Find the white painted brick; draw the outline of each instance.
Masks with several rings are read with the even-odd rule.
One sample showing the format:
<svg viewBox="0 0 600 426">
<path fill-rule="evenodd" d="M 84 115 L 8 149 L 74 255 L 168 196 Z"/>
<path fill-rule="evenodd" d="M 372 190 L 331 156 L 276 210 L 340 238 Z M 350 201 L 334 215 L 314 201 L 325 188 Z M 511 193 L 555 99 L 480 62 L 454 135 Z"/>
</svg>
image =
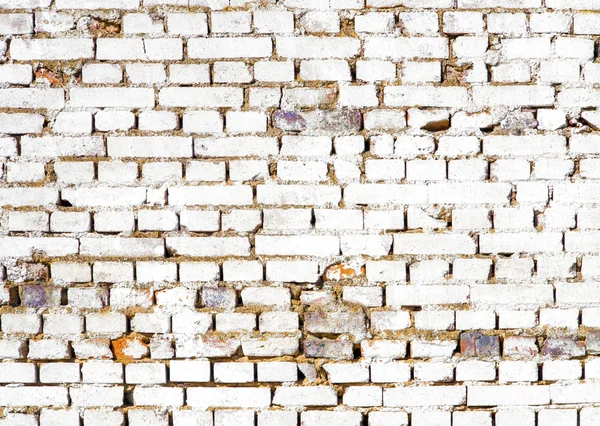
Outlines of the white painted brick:
<svg viewBox="0 0 600 426">
<path fill-rule="evenodd" d="M 10 212 L 8 219 L 8 227 L 10 231 L 26 231 L 34 231 L 49 232 L 49 218 L 47 213 L 41 212 Z"/>
<path fill-rule="evenodd" d="M 524 13 L 492 13 L 487 15 L 487 24 L 489 33 L 502 34 L 507 34 L 515 36 L 522 35 L 527 32 L 527 15 Z"/>
<path fill-rule="evenodd" d="M 262 387 L 234 388 L 201 387 L 203 388 L 189 388 L 187 394 L 187 404 L 192 407 L 202 408 L 215 407 L 267 408 L 270 404 L 271 400 L 271 396 L 270 389 Z"/>
<path fill-rule="evenodd" d="M 125 379 L 127 383 L 139 384 L 137 383 L 146 384 L 151 384 L 166 383 L 166 369 L 164 364 L 156 363 L 144 363 L 142 364 L 130 364 L 125 366 Z M 140 405 L 146 405 L 145 403 Z"/>
<path fill-rule="evenodd" d="M 255 11 L 253 15 L 253 22 L 254 30 L 258 33 L 264 34 L 277 33 L 288 33 L 293 32 L 294 26 L 294 18 L 293 13 L 286 11 Z"/>
<path fill-rule="evenodd" d="M 281 97 L 281 88 L 260 87 L 250 88 L 250 94 L 249 99 L 251 107 L 259 107 L 266 108 L 275 107 L 279 106 Z"/>
<path fill-rule="evenodd" d="M 144 163 L 142 169 L 142 178 L 147 181 L 153 182 L 178 181 L 182 178 L 183 171 L 181 163 L 177 162 L 168 162 L 162 163 L 160 162 Z"/>
<path fill-rule="evenodd" d="M 404 412 L 371 411 L 368 415 L 368 421 L 370 426 L 381 426 L 392 423 L 401 426 L 408 426 L 408 414 Z"/>
<path fill-rule="evenodd" d="M 287 58 L 322 59 L 329 58 L 348 58 L 356 56 L 359 50 L 360 44 L 357 39 L 350 39 L 339 37 L 333 37 L 329 38 L 312 36 L 298 37 L 289 37 L 277 36 L 276 41 L 277 51 L 280 56 Z"/>
<path fill-rule="evenodd" d="M 96 130 L 101 131 L 127 130 L 133 127 L 135 118 L 133 113 L 126 111 L 109 111 L 103 110 L 96 113 L 94 123 Z"/>
<path fill-rule="evenodd" d="M 208 59 L 213 58 L 228 58 L 253 57 L 258 58 L 270 56 L 273 48 L 271 39 L 266 37 L 250 38 L 242 38 L 233 37 L 229 38 L 216 38 L 206 39 L 196 38 L 188 40 L 188 54 L 190 58 Z M 240 55 L 241 51 L 245 54 Z M 280 55 L 284 56 L 280 51 Z"/>
<path fill-rule="evenodd" d="M 273 398 L 273 404 L 288 406 L 304 406 L 308 405 L 315 406 L 329 406 L 337 404 L 337 396 L 333 388 L 328 386 L 322 386 L 306 387 L 295 386 L 291 387 L 280 387 L 276 388 Z"/>
<path fill-rule="evenodd" d="M 574 380 L 581 379 L 582 375 L 582 366 L 580 361 L 576 360 L 554 360 L 552 361 L 548 360 L 544 361 L 542 373 L 544 380 Z"/>
<path fill-rule="evenodd" d="M 442 59 L 448 57 L 449 54 L 448 41 L 441 37 L 418 37 L 416 38 L 402 37 L 395 38 L 391 40 L 387 38 L 377 37 L 370 37 L 365 41 L 364 48 L 364 57 L 378 59 L 387 59 L 396 60 L 418 58 Z"/>
<path fill-rule="evenodd" d="M 167 412 L 163 412 L 150 410 L 136 409 L 137 410 L 132 410 L 127 413 L 128 419 L 128 424 L 134 426 L 140 426 L 144 425 L 155 426 L 167 426 L 169 421 Z"/>
<path fill-rule="evenodd" d="M 492 68 L 492 81 L 497 82 L 510 83 L 529 82 L 531 79 L 531 72 L 530 65 L 524 62 L 512 62 L 507 64 L 500 64 Z"/>
<path fill-rule="evenodd" d="M 308 61 L 306 60 L 301 62 L 299 75 L 301 79 L 313 81 L 346 81 L 351 80 L 350 69 L 348 62 L 343 60 L 314 60 Z"/>
<path fill-rule="evenodd" d="M 501 385 L 497 386 L 473 386 L 469 387 L 469 399 L 467 402 L 469 406 L 496 405 L 523 405 L 521 404 L 534 405 L 547 404 L 550 398 L 548 386 L 514 386 Z"/>
<path fill-rule="evenodd" d="M 147 33 L 154 34 L 159 34 L 164 32 L 164 28 L 162 20 L 153 20 L 152 16 L 142 13 L 129 13 L 123 16 L 123 32 L 127 34 L 143 34 Z"/>
<path fill-rule="evenodd" d="M 125 67 L 127 78 L 131 84 L 146 85 L 158 84 L 166 81 L 166 76 L 165 67 L 160 64 L 127 64 Z"/>
<path fill-rule="evenodd" d="M 456 380 L 466 380 L 489 381 L 496 379 L 496 367 L 494 362 L 473 360 L 460 361 L 456 366 Z"/>
<path fill-rule="evenodd" d="M 458 34 L 479 33 L 483 31 L 484 24 L 483 19 L 483 14 L 478 12 L 445 12 L 443 16 L 443 31 L 448 34 Z M 489 20 L 487 25 L 490 25 Z"/>
<path fill-rule="evenodd" d="M 240 362 L 236 363 L 230 362 L 223 362 L 221 363 L 215 363 L 213 367 L 214 380 L 218 383 L 246 383 L 254 381 L 254 363 Z"/>
<path fill-rule="evenodd" d="M 94 58 L 94 41 L 91 39 L 65 39 L 15 39 L 11 44 L 11 57 L 16 60 L 63 60 L 86 59 Z"/>
<path fill-rule="evenodd" d="M 259 61 L 254 64 L 254 76 L 257 81 L 274 82 L 278 82 L 293 81 L 295 73 L 293 62 L 287 61 Z"/>
<path fill-rule="evenodd" d="M 390 61 L 385 61 L 371 60 L 367 61 L 361 60 L 357 60 L 356 65 L 356 71 L 357 79 L 368 82 L 381 81 L 386 81 L 384 80 L 392 81 L 396 79 L 396 67 L 394 63 Z"/>
<path fill-rule="evenodd" d="M 538 378 L 538 366 L 536 362 L 532 361 L 501 361 L 499 364 L 499 380 L 501 383 L 516 382 L 535 382 Z"/>
<path fill-rule="evenodd" d="M 303 15 L 300 20 L 300 25 L 306 32 L 313 33 L 337 33 L 340 29 L 340 20 L 338 15 L 336 12 L 316 11 L 310 11 Z"/>
<path fill-rule="evenodd" d="M 561 33 L 569 32 L 572 18 L 569 15 L 558 12 L 553 13 L 546 13 L 530 14 L 530 27 L 532 32 L 543 33 L 552 33 L 556 32 Z"/>
<path fill-rule="evenodd" d="M 169 82 L 179 84 L 209 83 L 210 79 L 209 67 L 208 64 L 171 64 L 169 67 Z"/>
<path fill-rule="evenodd" d="M 193 410 L 173 410 L 173 426 L 185 426 L 191 424 L 195 426 L 209 426 L 213 424 L 213 413 L 209 411 Z"/>
<path fill-rule="evenodd" d="M 100 2 L 93 0 L 76 1 L 72 0 L 59 0 L 56 5 L 56 9 L 78 9 L 93 10 L 98 9 L 113 8 L 126 10 L 137 9 L 139 6 L 139 0 L 127 0 L 123 1 L 107 0 Z"/>
<path fill-rule="evenodd" d="M 572 37 L 558 37 L 555 41 L 555 51 L 557 56 L 563 58 L 574 58 L 582 60 L 589 60 L 593 55 L 594 46 L 589 39 Z"/>
<path fill-rule="evenodd" d="M 213 66 L 213 81 L 216 83 L 250 83 L 253 79 L 252 69 L 241 62 L 216 62 Z"/>
<path fill-rule="evenodd" d="M 7 168 L 6 175 L 8 182 L 34 182 L 43 180 L 45 177 L 45 170 L 44 163 L 35 163 L 27 162 L 29 163 L 22 162 L 24 163 L 8 163 Z"/>
<path fill-rule="evenodd" d="M 465 106 L 468 101 L 468 96 L 464 88 L 458 87 L 425 87 L 421 88 L 401 86 L 397 86 L 393 87 L 389 86 L 384 89 L 384 103 L 388 106 L 396 107 L 414 105 L 420 105 L 434 107 L 452 107 L 459 108 Z"/>
<path fill-rule="evenodd" d="M 355 31 L 358 33 L 364 32 L 369 33 L 379 33 L 390 32 L 394 25 L 394 15 L 390 13 L 373 12 L 365 14 L 354 17 Z"/>
<path fill-rule="evenodd" d="M 31 65 L 21 64 L 8 64 L 0 66 L 0 81 L 4 83 L 15 84 L 21 84 L 26 85 L 31 83 L 33 74 Z"/>
<path fill-rule="evenodd" d="M 292 426 L 298 426 L 298 416 L 295 411 L 279 410 L 270 410 L 268 411 L 262 411 L 258 412 L 258 426 L 275 426 L 279 425 Z"/>
<path fill-rule="evenodd" d="M 473 93 L 473 99 L 475 103 L 479 105 L 484 104 L 492 106 L 542 106 L 549 106 L 554 104 L 554 88 L 546 86 L 529 86 L 525 87 L 517 86 L 479 86 L 474 88 Z M 532 48 L 528 44 L 527 49 Z"/>
<path fill-rule="evenodd" d="M 123 107 L 127 108 L 144 107 L 154 107 L 154 94 L 152 89 L 146 88 L 107 88 L 74 88 L 70 90 L 70 105 L 76 107 Z"/>
<path fill-rule="evenodd" d="M 108 154 L 113 157 L 192 157 L 192 139 L 180 137 L 109 137 L 107 142 Z"/>
<path fill-rule="evenodd" d="M 415 380 L 423 382 L 449 382 L 453 380 L 454 372 L 452 364 L 445 362 L 430 362 L 426 363 L 420 362 L 414 363 L 414 374 Z"/>
<path fill-rule="evenodd" d="M 529 408 L 503 408 L 497 412 L 495 416 L 496 423 L 500 426 L 505 426 L 518 422 L 526 426 L 531 426 L 535 425 L 535 411 Z"/>
<path fill-rule="evenodd" d="M 170 34 L 185 35 L 205 35 L 208 33 L 207 16 L 205 13 L 169 13 L 166 20 L 167 30 Z"/>
<path fill-rule="evenodd" d="M 353 86 L 342 85 L 340 88 L 339 101 L 340 105 L 350 107 L 373 107 L 378 105 L 379 101 L 377 97 L 375 86 L 371 85 Z"/>
</svg>

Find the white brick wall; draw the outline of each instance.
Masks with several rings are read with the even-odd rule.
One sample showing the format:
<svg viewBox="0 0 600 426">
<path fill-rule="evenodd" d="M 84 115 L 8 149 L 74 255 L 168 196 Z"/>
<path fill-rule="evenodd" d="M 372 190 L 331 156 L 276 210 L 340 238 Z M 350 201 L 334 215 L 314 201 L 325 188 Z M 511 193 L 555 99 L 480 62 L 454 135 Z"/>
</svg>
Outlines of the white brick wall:
<svg viewBox="0 0 600 426">
<path fill-rule="evenodd" d="M 329 423 L 352 426 L 594 426 L 599 424 L 600 332 L 599 156 L 600 152 L 600 69 L 594 58 L 600 18 L 599 0 L 0 0 L 0 401 L 0 426 L 322 426 Z"/>
</svg>

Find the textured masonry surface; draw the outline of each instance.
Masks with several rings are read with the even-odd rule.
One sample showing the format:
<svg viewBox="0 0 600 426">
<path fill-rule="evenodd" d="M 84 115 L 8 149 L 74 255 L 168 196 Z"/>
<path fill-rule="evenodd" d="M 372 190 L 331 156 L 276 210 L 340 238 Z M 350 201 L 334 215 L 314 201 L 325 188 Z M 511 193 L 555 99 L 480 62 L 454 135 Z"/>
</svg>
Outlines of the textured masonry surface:
<svg viewBox="0 0 600 426">
<path fill-rule="evenodd" d="M 0 426 L 596 426 L 600 424 L 600 123 L 599 0 L 0 0 Z"/>
</svg>

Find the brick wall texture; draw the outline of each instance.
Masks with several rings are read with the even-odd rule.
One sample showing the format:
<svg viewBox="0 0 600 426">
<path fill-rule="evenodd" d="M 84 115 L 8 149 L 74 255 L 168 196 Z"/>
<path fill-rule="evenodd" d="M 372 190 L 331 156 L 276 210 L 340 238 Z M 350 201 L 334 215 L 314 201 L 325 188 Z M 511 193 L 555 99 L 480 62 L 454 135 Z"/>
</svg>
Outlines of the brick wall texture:
<svg viewBox="0 0 600 426">
<path fill-rule="evenodd" d="M 0 426 L 600 426 L 600 108 L 600 0 L 0 0 Z"/>
</svg>

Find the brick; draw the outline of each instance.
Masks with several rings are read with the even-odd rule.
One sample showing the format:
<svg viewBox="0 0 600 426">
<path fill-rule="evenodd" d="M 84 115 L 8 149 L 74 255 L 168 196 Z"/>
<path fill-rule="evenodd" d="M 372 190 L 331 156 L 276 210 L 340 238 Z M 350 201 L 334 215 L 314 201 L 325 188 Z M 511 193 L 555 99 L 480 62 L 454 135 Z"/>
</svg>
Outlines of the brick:
<svg viewBox="0 0 600 426">
<path fill-rule="evenodd" d="M 330 38 L 309 36 L 301 37 L 289 37 L 277 36 L 276 41 L 277 51 L 280 56 L 288 58 L 304 58 L 308 59 L 327 58 L 348 58 L 357 56 L 360 44 L 357 40 L 353 39 L 332 37 Z"/>
<path fill-rule="evenodd" d="M 257 236 L 256 243 L 256 249 L 257 253 L 265 255 L 301 255 L 309 253 L 313 255 L 321 256 L 336 255 L 340 253 L 340 245 L 337 237 L 319 236 L 298 236 L 286 237 L 282 236 L 278 237 L 262 236 Z M 313 246 L 317 243 L 317 247 Z"/>
<path fill-rule="evenodd" d="M 250 38 L 240 38 L 232 37 L 230 38 L 213 38 L 209 39 L 193 38 L 188 41 L 188 54 L 190 58 L 201 58 L 205 59 L 214 58 L 227 58 L 252 57 L 258 58 L 270 56 L 273 48 L 271 39 L 266 37 Z M 279 54 L 285 57 L 280 50 Z M 245 53 L 240 56 L 243 51 Z"/>
<path fill-rule="evenodd" d="M 108 155 L 112 157 L 130 157 L 134 158 L 145 157 L 192 157 L 192 139 L 179 137 L 107 137 L 107 143 Z"/>
<path fill-rule="evenodd" d="M 501 284 L 503 285 L 485 286 L 473 286 L 470 297 L 473 302 L 488 305 L 520 305 L 542 305 L 547 303 L 553 299 L 553 294 L 552 287 L 547 286 L 515 285 Z"/>
<path fill-rule="evenodd" d="M 416 38 L 400 37 L 392 39 L 376 37 L 370 37 L 365 40 L 364 53 L 365 57 L 370 58 L 395 60 L 417 58 L 438 58 L 440 59 L 447 58 L 449 54 L 448 41 L 440 37 L 422 37 Z"/>
<path fill-rule="evenodd" d="M 72 157 L 81 156 L 79 157 L 90 156 L 103 156 L 105 153 L 104 144 L 101 137 L 76 137 L 48 136 L 36 137 L 24 136 L 21 140 L 21 155 L 34 158 L 55 157 L 67 156 Z"/>
<path fill-rule="evenodd" d="M 103 38 L 97 40 L 96 58 L 100 60 L 175 60 L 182 59 L 183 55 L 182 40 L 173 38 L 155 39 L 127 38 L 129 39 Z"/>
<path fill-rule="evenodd" d="M 466 387 L 462 386 L 440 386 L 436 387 L 389 388 L 384 389 L 383 400 L 383 405 L 392 407 L 401 406 L 420 406 L 429 405 L 425 402 L 430 398 L 433 398 L 440 403 L 444 405 L 462 405 L 466 400 Z"/>
<path fill-rule="evenodd" d="M 85 9 L 89 10 L 108 9 L 119 9 L 130 10 L 139 8 L 140 0 L 127 0 L 123 1 L 111 0 L 101 0 L 103 1 L 91 0 L 78 1 L 70 0 L 58 0 L 56 6 L 57 9 Z"/>
<path fill-rule="evenodd" d="M 12 405 L 13 406 L 20 406 L 24 407 L 29 406 L 54 406 L 59 407 L 68 405 L 68 395 L 67 388 L 55 386 L 51 387 L 33 386 L 29 387 L 12 388 L 8 387 L 0 387 L 0 404 L 4 406 Z"/>
<path fill-rule="evenodd" d="M 196 388 L 188 389 L 186 402 L 188 406 L 201 408 L 214 407 L 230 407 L 253 408 L 267 408 L 271 401 L 271 393 L 269 388 L 262 387 L 260 388 Z"/>
<path fill-rule="evenodd" d="M 122 256 L 131 257 L 152 257 L 161 256 L 165 253 L 162 239 L 150 238 L 126 239 L 105 237 L 107 238 L 82 238 L 80 241 L 80 254 L 85 255 L 104 257 Z"/>
<path fill-rule="evenodd" d="M 28 88 L 11 88 L 9 89 L 0 89 L 0 107 L 5 108 L 14 108 L 18 109 L 29 108 L 38 109 L 36 108 L 47 109 L 61 109 L 64 105 L 64 89 Z"/>
<path fill-rule="evenodd" d="M 23 13 L 8 13 L 3 15 L 0 19 L 0 28 L 2 29 L 2 33 L 7 34 L 31 34 L 33 31 L 33 16 L 29 14 Z"/>
<path fill-rule="evenodd" d="M 499 405 L 505 406 L 516 405 L 541 405 L 548 404 L 550 400 L 550 386 L 517 386 L 469 386 L 469 391 L 467 403 L 470 406 L 476 406 Z"/>
<path fill-rule="evenodd" d="M 172 107 L 186 107 L 190 106 L 199 107 L 238 107 L 242 105 L 243 101 L 243 90 L 236 88 L 218 87 L 196 88 L 170 87 L 161 89 L 159 93 L 159 104 L 163 106 Z"/>
<path fill-rule="evenodd" d="M 286 11 L 255 11 L 253 15 L 253 23 L 255 31 L 259 33 L 286 33 L 293 32 L 294 26 L 294 18 L 293 13 Z"/>
<path fill-rule="evenodd" d="M 338 412 L 316 411 L 306 411 L 301 414 L 301 423 L 307 426 L 311 426 L 331 422 L 341 422 L 346 425 L 357 426 L 361 424 L 362 418 L 362 414 L 359 412 L 348 411 L 350 412 Z"/>
<path fill-rule="evenodd" d="M 459 304 L 466 303 L 469 293 L 469 288 L 466 286 L 452 286 L 452 287 L 436 285 L 418 286 L 411 286 L 391 285 L 386 288 L 386 302 L 388 306 L 410 306 L 448 304 Z"/>
<path fill-rule="evenodd" d="M 511 9 L 516 8 L 536 8 L 541 6 L 541 0 L 485 0 L 481 1 L 473 0 L 458 0 L 458 8 L 482 8 L 495 7 Z M 555 7 L 550 5 L 546 5 L 549 7 Z"/>
<path fill-rule="evenodd" d="M 441 87 L 437 88 L 431 87 L 421 88 L 401 86 L 387 87 L 384 90 L 384 103 L 388 106 L 394 107 L 415 105 L 416 104 L 433 107 L 454 107 L 458 108 L 466 106 L 468 99 L 467 91 L 463 88 L 457 87 Z"/>
<path fill-rule="evenodd" d="M 164 32 L 162 21 L 154 22 L 153 21 L 150 15 L 139 13 L 130 13 L 123 16 L 123 32 L 131 34 L 150 33 L 157 33 L 159 34 Z"/>
<path fill-rule="evenodd" d="M 498 356 L 500 353 L 500 342 L 498 336 L 487 336 L 480 333 L 463 333 L 460 337 L 460 348 L 462 356 L 473 357 L 483 357 L 481 358 Z"/>
<path fill-rule="evenodd" d="M 107 88 L 72 88 L 70 91 L 70 105 L 74 107 L 128 107 L 132 108 L 139 107 L 154 107 L 154 94 L 152 89 L 140 88 Z"/>
<path fill-rule="evenodd" d="M 257 190 L 257 199 L 259 203 L 270 205 L 276 204 L 287 205 L 330 205 L 339 202 L 341 196 L 339 187 L 329 186 L 297 185 L 258 185 Z"/>
<path fill-rule="evenodd" d="M 337 396 L 333 388 L 326 386 L 318 386 L 314 387 L 280 387 L 276 388 L 273 398 L 273 403 L 278 405 L 291 406 L 328 406 L 337 404 Z"/>
<path fill-rule="evenodd" d="M 71 404 L 75 407 L 118 407 L 122 405 L 124 396 L 123 387 L 115 386 L 109 387 L 94 385 L 83 385 L 79 388 L 71 388 L 69 391 L 69 395 L 71 399 Z"/>
<path fill-rule="evenodd" d="M 300 132 L 309 135 L 329 134 L 334 133 L 337 135 L 350 133 L 359 131 L 362 126 L 362 117 L 359 110 L 352 110 L 332 111 L 326 111 L 322 110 L 302 112 L 300 113 L 292 111 L 277 110 L 273 118 L 275 127 L 285 131 Z"/>
<path fill-rule="evenodd" d="M 480 105 L 505 106 L 513 107 L 522 106 L 550 106 L 554 104 L 554 88 L 546 86 L 529 86 L 525 87 L 519 86 L 482 86 L 476 87 L 473 91 L 473 99 L 475 103 Z M 559 102 L 561 97 L 567 95 L 559 95 Z"/>
<path fill-rule="evenodd" d="M 91 39 L 16 39 L 11 44 L 11 57 L 16 60 L 22 60 L 26 61 L 33 60 L 63 60 L 86 59 L 94 57 L 94 41 Z"/>
<path fill-rule="evenodd" d="M 524 157 L 534 156 L 538 158 L 541 156 L 557 156 L 564 155 L 566 151 L 566 140 L 559 136 L 540 136 L 522 137 L 500 136 L 490 136 L 483 139 L 483 153 L 488 155 L 512 157 L 517 156 L 526 156 Z"/>
<path fill-rule="evenodd" d="M 343 60 L 333 60 L 305 60 L 301 62 L 299 77 L 304 80 L 311 81 L 350 81 L 351 77 L 349 64 Z"/>
<path fill-rule="evenodd" d="M 493 252 L 500 253 L 531 252 L 540 253 L 558 252 L 562 251 L 562 233 L 548 233 L 544 235 L 528 234 L 524 233 L 518 238 L 507 234 L 496 233 L 496 234 L 483 236 L 480 240 L 480 252 L 489 253 Z"/>
<path fill-rule="evenodd" d="M 14 6 L 19 6 L 19 8 L 39 8 L 48 7 L 51 3 L 47 0 L 26 0 L 22 2 L 17 2 L 13 0 L 7 0 L 2 4 L 1 9 L 12 9 L 16 7 Z"/>
<path fill-rule="evenodd" d="M 230 255 L 245 256 L 249 255 L 250 247 L 248 240 L 244 237 L 233 237 L 224 239 L 216 237 L 195 238 L 191 237 L 167 237 L 166 242 L 167 250 L 172 253 L 182 256 L 191 256 L 214 257 L 225 256 Z"/>
<path fill-rule="evenodd" d="M 213 186 L 211 187 L 187 187 L 171 188 L 169 195 L 169 200 L 170 204 L 179 205 L 218 205 L 222 204 L 235 205 L 249 205 L 253 203 L 252 196 L 252 188 L 248 186 L 233 186 L 223 187 Z"/>
<path fill-rule="evenodd" d="M 402 235 L 398 234 L 394 236 L 394 254 L 421 254 L 425 252 L 429 253 L 444 254 L 470 254 L 475 253 L 476 249 L 475 244 L 470 237 L 462 235 L 438 234 L 440 235 L 420 235 L 416 234 L 410 235 Z"/>
<path fill-rule="evenodd" d="M 0 81 L 11 84 L 20 84 L 27 85 L 31 83 L 33 74 L 31 65 L 21 64 L 8 64 L 0 66 Z"/>
<path fill-rule="evenodd" d="M 174 83 L 182 84 L 205 83 L 210 82 L 210 77 L 208 64 L 171 64 L 169 67 L 169 82 Z"/>
</svg>

